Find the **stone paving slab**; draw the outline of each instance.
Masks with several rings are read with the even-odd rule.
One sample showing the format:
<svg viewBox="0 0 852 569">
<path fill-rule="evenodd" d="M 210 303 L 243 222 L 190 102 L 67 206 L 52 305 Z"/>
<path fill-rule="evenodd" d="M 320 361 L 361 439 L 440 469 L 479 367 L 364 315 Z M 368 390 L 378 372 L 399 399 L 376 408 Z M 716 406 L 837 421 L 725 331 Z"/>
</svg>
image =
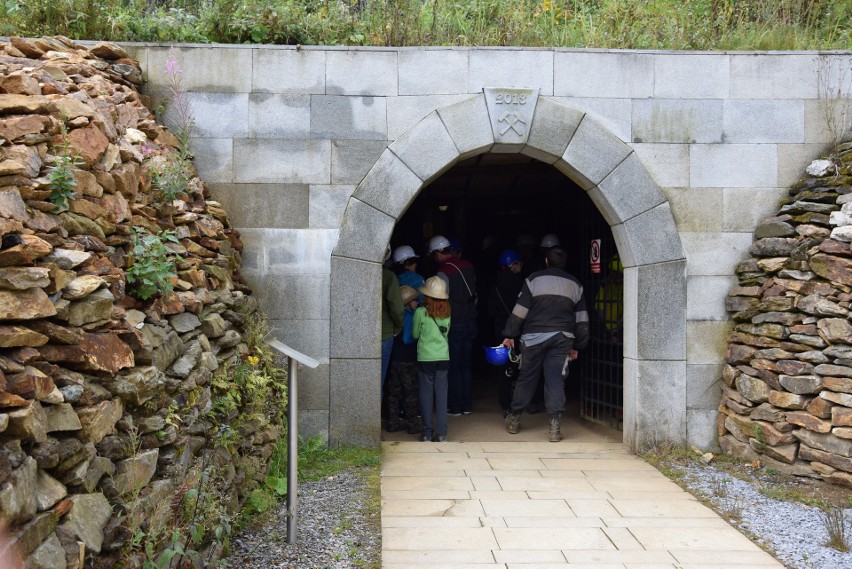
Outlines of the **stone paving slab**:
<svg viewBox="0 0 852 569">
<path fill-rule="evenodd" d="M 383 569 L 543 569 L 568 567 L 572 569 L 713 569 L 783 567 L 777 561 L 644 461 L 612 443 L 469 442 L 427 443 L 397 441 L 383 443 L 382 488 Z"/>
</svg>

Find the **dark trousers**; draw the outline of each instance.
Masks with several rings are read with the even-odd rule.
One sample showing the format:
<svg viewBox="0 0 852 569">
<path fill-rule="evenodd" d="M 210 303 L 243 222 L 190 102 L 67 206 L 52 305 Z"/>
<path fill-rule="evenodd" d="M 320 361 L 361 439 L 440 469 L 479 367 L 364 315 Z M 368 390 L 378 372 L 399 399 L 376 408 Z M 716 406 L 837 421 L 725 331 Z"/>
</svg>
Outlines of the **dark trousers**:
<svg viewBox="0 0 852 569">
<path fill-rule="evenodd" d="M 430 439 L 433 434 L 440 436 L 447 436 L 447 392 L 448 362 L 442 361 L 438 362 L 418 362 L 419 401 L 422 420 L 422 435 Z M 435 419 L 433 424 L 433 409 L 435 413 Z"/>
<path fill-rule="evenodd" d="M 518 376 L 518 367 L 516 363 L 510 362 L 506 366 L 497 368 L 492 372 L 497 376 L 495 381 L 498 385 L 498 396 L 500 407 L 504 412 L 510 410 L 516 381 Z"/>
<path fill-rule="evenodd" d="M 418 399 L 419 395 L 419 387 L 417 375 L 417 362 L 395 362 L 391 360 L 387 383 L 387 406 L 389 422 L 399 422 L 399 415 L 402 410 L 405 415 L 405 424 L 410 423 L 415 420 L 419 413 Z"/>
<path fill-rule="evenodd" d="M 544 401 L 548 414 L 564 412 L 565 402 L 565 397 L 563 369 L 567 375 L 567 364 L 569 353 L 573 347 L 573 341 L 560 333 L 543 342 L 532 346 L 523 345 L 521 368 L 515 389 L 511 408 L 513 413 L 520 413 L 532 400 L 535 393 L 541 371 L 544 371 Z"/>
<path fill-rule="evenodd" d="M 450 358 L 448 403 L 450 412 L 455 413 L 472 411 L 471 387 L 472 383 L 472 365 L 471 361 L 473 345 L 477 334 L 477 327 L 475 321 L 459 322 L 451 322 L 448 340 Z"/>
</svg>

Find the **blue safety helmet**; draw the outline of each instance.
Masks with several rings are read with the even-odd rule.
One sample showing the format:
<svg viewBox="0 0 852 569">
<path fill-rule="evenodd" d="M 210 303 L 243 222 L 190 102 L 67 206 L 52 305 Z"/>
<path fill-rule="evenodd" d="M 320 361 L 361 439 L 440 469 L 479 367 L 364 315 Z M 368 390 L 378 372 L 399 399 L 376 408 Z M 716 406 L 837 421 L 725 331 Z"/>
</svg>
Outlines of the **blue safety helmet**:
<svg viewBox="0 0 852 569">
<path fill-rule="evenodd" d="M 499 258 L 499 266 L 503 268 L 507 267 L 514 263 L 522 260 L 522 258 L 518 251 L 514 249 L 506 249 L 500 253 Z"/>
</svg>

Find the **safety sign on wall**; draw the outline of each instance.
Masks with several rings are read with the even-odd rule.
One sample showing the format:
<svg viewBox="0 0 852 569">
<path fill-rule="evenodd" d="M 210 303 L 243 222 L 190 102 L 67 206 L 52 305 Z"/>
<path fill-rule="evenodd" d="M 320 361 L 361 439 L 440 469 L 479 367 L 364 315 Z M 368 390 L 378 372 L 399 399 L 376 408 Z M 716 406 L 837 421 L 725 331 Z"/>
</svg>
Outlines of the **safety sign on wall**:
<svg viewBox="0 0 852 569">
<path fill-rule="evenodd" d="M 601 239 L 594 239 L 591 241 L 590 252 L 590 258 L 591 272 L 594 274 L 599 274 L 601 271 L 601 265 L 600 261 L 601 257 Z"/>
</svg>

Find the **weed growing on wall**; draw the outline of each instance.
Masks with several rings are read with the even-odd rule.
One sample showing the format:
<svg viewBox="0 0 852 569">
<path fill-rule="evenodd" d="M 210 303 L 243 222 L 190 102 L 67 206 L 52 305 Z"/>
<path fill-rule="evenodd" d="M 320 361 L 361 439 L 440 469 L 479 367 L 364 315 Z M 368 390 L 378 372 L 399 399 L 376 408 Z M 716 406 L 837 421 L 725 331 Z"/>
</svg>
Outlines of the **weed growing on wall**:
<svg viewBox="0 0 852 569">
<path fill-rule="evenodd" d="M 195 122 L 191 108 L 191 98 L 183 86 L 183 70 L 178 62 L 175 50 L 171 47 L 166 60 L 166 66 L 164 71 L 165 83 L 165 99 L 163 103 L 166 109 L 170 127 L 178 139 L 178 150 L 181 163 L 191 159 L 190 144 L 195 126 Z"/>
<path fill-rule="evenodd" d="M 156 295 L 166 294 L 172 291 L 176 277 L 175 260 L 180 258 L 167 247 L 167 243 L 179 243 L 173 231 L 169 230 L 164 230 L 157 234 L 153 234 L 142 228 L 134 227 L 131 243 L 131 249 L 127 256 L 128 267 L 126 273 L 129 294 L 141 300 L 146 300 Z"/>
<path fill-rule="evenodd" d="M 158 198 L 165 203 L 169 203 L 176 199 L 186 198 L 191 192 L 190 184 L 193 174 L 190 162 L 183 154 L 167 153 L 162 158 L 152 162 L 149 169 L 153 186 L 158 190 Z"/>
<path fill-rule="evenodd" d="M 67 133 L 63 124 L 62 132 L 63 142 L 54 148 L 53 164 L 49 169 L 48 177 L 50 192 L 48 199 L 55 207 L 54 213 L 59 213 L 68 209 L 68 201 L 74 198 L 74 193 L 76 189 L 76 181 L 73 173 L 73 169 L 81 165 L 81 158 L 73 152 L 66 138 Z"/>
<path fill-rule="evenodd" d="M 816 58 L 817 68 L 816 67 L 819 107 L 826 129 L 831 135 L 833 144 L 836 145 L 842 142 L 852 131 L 852 59 L 837 59 L 821 56 Z"/>
<path fill-rule="evenodd" d="M 69 156 L 54 156 L 54 165 L 50 167 L 48 177 L 51 192 L 48 198 L 50 202 L 54 204 L 55 208 L 54 213 L 59 213 L 68 209 L 68 201 L 74 197 L 74 192 L 76 188 L 76 181 L 73 175 L 73 168 L 77 165 L 73 157 Z"/>
</svg>

